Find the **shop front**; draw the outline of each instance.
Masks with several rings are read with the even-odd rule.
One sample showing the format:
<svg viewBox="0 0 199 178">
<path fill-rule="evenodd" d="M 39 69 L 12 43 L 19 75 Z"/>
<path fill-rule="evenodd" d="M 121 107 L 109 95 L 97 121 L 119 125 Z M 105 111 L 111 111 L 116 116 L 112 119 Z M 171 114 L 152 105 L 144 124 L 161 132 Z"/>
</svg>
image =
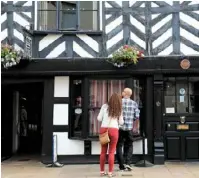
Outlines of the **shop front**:
<svg viewBox="0 0 199 178">
<path fill-rule="evenodd" d="M 181 62 L 185 57 L 177 56 L 159 56 L 155 57 L 145 57 L 136 65 L 132 65 L 122 68 L 118 68 L 107 62 L 104 58 L 90 59 L 86 58 L 68 59 L 53 59 L 49 60 L 43 59 L 33 59 L 31 63 L 22 69 L 14 68 L 2 71 L 2 83 L 7 84 L 26 81 L 31 82 L 39 80 L 43 85 L 42 133 L 42 142 L 41 161 L 46 164 L 52 162 L 52 139 L 53 135 L 57 135 L 57 150 L 59 162 L 68 164 L 99 163 L 100 146 L 98 140 L 99 124 L 96 120 L 101 105 L 105 103 L 113 92 L 121 93 L 125 87 L 129 87 L 133 89 L 133 94 L 132 98 L 137 102 L 141 111 L 139 132 L 135 136 L 133 155 L 132 162 L 134 163 L 143 158 L 143 139 L 145 143 L 145 158 L 155 164 L 163 164 L 167 160 L 199 160 L 199 116 L 198 118 L 199 110 L 199 56 L 191 56 L 187 57 L 191 65 L 186 69 L 182 69 Z"/>
<path fill-rule="evenodd" d="M 186 75 L 182 76 L 178 75 L 174 76 L 164 76 L 164 97 L 163 124 L 165 151 L 165 160 L 177 160 L 186 161 L 195 160 L 199 160 L 199 75 Z"/>
</svg>

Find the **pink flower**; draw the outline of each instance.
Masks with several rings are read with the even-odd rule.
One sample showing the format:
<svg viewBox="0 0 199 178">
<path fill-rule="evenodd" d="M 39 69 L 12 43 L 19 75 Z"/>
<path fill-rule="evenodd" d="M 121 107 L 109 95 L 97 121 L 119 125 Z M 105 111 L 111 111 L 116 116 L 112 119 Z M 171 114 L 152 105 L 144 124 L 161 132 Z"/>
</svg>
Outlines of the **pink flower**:
<svg viewBox="0 0 199 178">
<path fill-rule="evenodd" d="M 139 57 L 143 57 L 144 55 L 143 56 L 143 51 L 139 51 L 138 56 Z"/>
<path fill-rule="evenodd" d="M 126 49 L 130 47 L 128 45 L 124 45 L 123 49 Z"/>
</svg>

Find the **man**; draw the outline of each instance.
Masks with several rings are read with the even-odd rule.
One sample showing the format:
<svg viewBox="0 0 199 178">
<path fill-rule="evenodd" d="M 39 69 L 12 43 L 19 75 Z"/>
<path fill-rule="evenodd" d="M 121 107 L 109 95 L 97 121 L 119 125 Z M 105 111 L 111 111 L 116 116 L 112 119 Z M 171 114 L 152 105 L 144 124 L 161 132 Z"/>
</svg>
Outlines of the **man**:
<svg viewBox="0 0 199 178">
<path fill-rule="evenodd" d="M 131 164 L 131 160 L 133 151 L 133 132 L 135 132 L 137 131 L 139 115 L 140 111 L 138 108 L 138 107 L 137 103 L 130 98 L 132 94 L 132 90 L 129 88 L 125 88 L 122 94 L 123 98 L 122 101 L 123 109 L 123 113 L 124 123 L 119 130 L 119 138 L 118 140 L 116 154 L 119 165 L 119 169 L 122 170 L 132 170 Z M 122 150 L 124 146 L 124 142 L 125 142 L 126 160 L 126 166 L 124 163 L 123 152 Z"/>
</svg>

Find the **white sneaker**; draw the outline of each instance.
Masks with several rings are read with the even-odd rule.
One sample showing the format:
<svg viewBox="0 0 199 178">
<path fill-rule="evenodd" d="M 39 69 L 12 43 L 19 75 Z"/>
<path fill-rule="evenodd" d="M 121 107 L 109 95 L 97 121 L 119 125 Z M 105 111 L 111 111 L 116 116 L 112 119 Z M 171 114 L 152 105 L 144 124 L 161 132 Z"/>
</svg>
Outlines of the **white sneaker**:
<svg viewBox="0 0 199 178">
<path fill-rule="evenodd" d="M 125 168 L 129 169 L 127 170 L 131 170 L 134 169 L 130 166 L 132 165 L 125 165 Z"/>
</svg>

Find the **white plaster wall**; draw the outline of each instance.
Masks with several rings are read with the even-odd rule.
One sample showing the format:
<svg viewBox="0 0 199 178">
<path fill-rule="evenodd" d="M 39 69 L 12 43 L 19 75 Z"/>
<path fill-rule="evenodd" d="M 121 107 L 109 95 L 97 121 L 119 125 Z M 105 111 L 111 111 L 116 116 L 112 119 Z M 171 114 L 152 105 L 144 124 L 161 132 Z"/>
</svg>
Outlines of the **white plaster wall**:
<svg viewBox="0 0 199 178">
<path fill-rule="evenodd" d="M 54 79 L 54 97 L 69 97 L 69 76 L 56 76 Z"/>
<path fill-rule="evenodd" d="M 142 140 L 138 140 L 140 141 L 135 141 L 133 144 L 133 154 L 143 154 Z M 99 155 L 101 151 L 101 148 L 99 142 L 95 141 L 93 141 L 91 145 L 92 145 L 92 149 L 91 151 L 92 155 Z M 149 153 L 148 152 L 147 143 L 147 139 L 145 139 L 145 154 Z"/>
<path fill-rule="evenodd" d="M 53 117 L 53 125 L 68 125 L 68 104 L 54 104 Z"/>
<path fill-rule="evenodd" d="M 68 125 L 68 115 L 69 117 L 68 111 L 69 113 L 68 108 L 69 108 L 68 104 L 54 104 L 53 117 L 53 125 Z M 54 78 L 54 97 L 69 97 L 69 77 L 67 76 L 58 76 Z"/>
<path fill-rule="evenodd" d="M 72 140 L 68 139 L 68 133 L 66 132 L 54 132 L 53 135 L 57 135 L 57 139 L 58 145 L 57 144 L 58 150 L 58 155 L 84 155 L 84 141 L 74 140 Z"/>
</svg>

